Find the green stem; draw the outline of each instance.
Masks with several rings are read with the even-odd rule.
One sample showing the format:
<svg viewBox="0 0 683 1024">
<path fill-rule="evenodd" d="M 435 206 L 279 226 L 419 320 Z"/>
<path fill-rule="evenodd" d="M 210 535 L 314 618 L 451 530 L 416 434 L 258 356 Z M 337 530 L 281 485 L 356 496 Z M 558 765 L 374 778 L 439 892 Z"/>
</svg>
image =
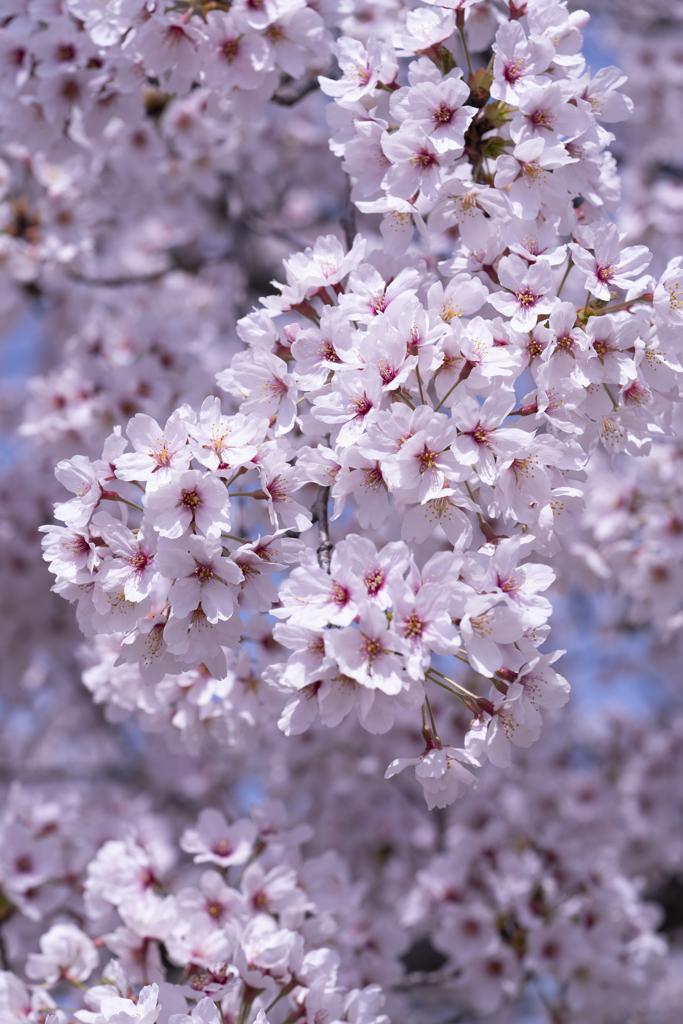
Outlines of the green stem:
<svg viewBox="0 0 683 1024">
<path fill-rule="evenodd" d="M 644 293 L 643 295 L 638 297 L 610 307 L 606 307 L 603 309 L 596 312 L 596 315 L 603 315 L 628 308 L 632 305 L 639 302 L 644 301 L 653 302 L 652 293 Z"/>
<path fill-rule="evenodd" d="M 249 986 L 245 984 L 245 989 L 243 993 L 237 1024 L 245 1024 L 250 1010 L 258 991 L 253 989 Z"/>
<path fill-rule="evenodd" d="M 466 698 L 465 694 L 460 692 L 431 676 L 427 675 L 426 677 L 433 683 L 443 689 L 450 694 L 466 702 L 470 698 Z"/>
<path fill-rule="evenodd" d="M 406 404 L 414 411 L 415 407 L 408 397 L 402 393 L 400 389 L 396 391 L 397 397 L 401 399 Z"/>
<path fill-rule="evenodd" d="M 472 699 L 477 700 L 477 696 L 467 689 L 434 668 L 430 668 L 426 674 L 430 678 L 429 673 L 435 672 L 450 684 Z M 436 680 L 432 678 L 432 682 L 442 685 Z"/>
<path fill-rule="evenodd" d="M 441 742 L 437 732 L 435 721 L 431 705 L 428 697 L 425 691 L 425 702 L 428 710 L 434 737 L 437 742 Z"/>
<path fill-rule="evenodd" d="M 144 514 L 144 509 L 140 506 L 111 491 L 105 491 L 102 495 L 102 499 L 116 501 L 124 503 L 138 511 Z"/>
<path fill-rule="evenodd" d="M 244 467 L 240 467 L 233 475 L 230 479 L 223 482 L 228 489 L 232 483 L 241 475 L 248 471 Z"/>
<path fill-rule="evenodd" d="M 568 265 L 557 292 L 557 298 L 560 296 L 570 271 L 574 265 L 572 257 L 570 254 Z"/>
<path fill-rule="evenodd" d="M 607 384 L 603 383 L 603 387 L 607 393 L 612 403 L 613 407 L 615 411 L 619 411 L 619 405 L 615 400 Z"/>
<path fill-rule="evenodd" d="M 280 992 L 270 1004 L 266 1007 L 264 1012 L 267 1015 L 280 999 L 291 992 L 297 983 L 292 979 L 288 984 L 284 986 Z"/>
<path fill-rule="evenodd" d="M 423 391 L 423 386 L 418 364 L 415 368 L 421 402 L 424 406 L 425 403 Z"/>
<path fill-rule="evenodd" d="M 462 370 L 456 381 L 443 397 L 434 410 L 437 413 L 447 399 L 455 389 L 463 380 Z"/>
<path fill-rule="evenodd" d="M 439 680 L 434 678 L 428 674 L 426 674 L 426 678 L 431 682 L 440 687 L 452 695 L 457 697 L 462 698 L 463 695 L 459 693 L 455 690 Z"/>
<path fill-rule="evenodd" d="M 467 63 L 469 75 L 473 77 L 473 71 L 469 52 L 467 44 L 464 30 L 464 26 L 458 24 L 458 29 L 460 37 L 462 41 L 463 46 Z"/>
</svg>

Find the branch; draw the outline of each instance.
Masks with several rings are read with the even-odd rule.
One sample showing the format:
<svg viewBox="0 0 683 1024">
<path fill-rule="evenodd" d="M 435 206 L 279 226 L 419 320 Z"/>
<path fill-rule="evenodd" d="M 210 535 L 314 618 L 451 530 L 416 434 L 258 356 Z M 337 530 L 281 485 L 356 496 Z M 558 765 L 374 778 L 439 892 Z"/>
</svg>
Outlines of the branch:
<svg viewBox="0 0 683 1024">
<path fill-rule="evenodd" d="M 311 78 L 300 85 L 297 90 L 289 94 L 276 92 L 271 96 L 271 101 L 282 106 L 290 107 L 295 105 L 307 95 L 319 88 L 318 78 Z"/>
<path fill-rule="evenodd" d="M 164 252 L 169 261 L 166 266 L 150 273 L 137 275 L 126 275 L 107 277 L 88 276 L 70 268 L 65 268 L 65 273 L 74 281 L 96 287 L 122 287 L 134 285 L 151 283 L 175 271 L 179 271 L 189 274 L 197 274 L 206 267 L 218 264 L 232 257 L 233 253 L 231 247 L 213 255 L 204 255 L 192 252 L 189 246 L 183 247 L 171 247 Z"/>
<path fill-rule="evenodd" d="M 352 247 L 356 233 L 356 208 L 351 198 L 351 181 L 347 176 L 344 210 L 340 219 L 340 223 L 344 232 L 347 249 L 349 252 Z"/>
<path fill-rule="evenodd" d="M 333 545 L 329 536 L 328 505 L 330 494 L 330 486 L 320 486 L 316 499 L 312 507 L 312 521 L 318 524 L 320 542 L 317 549 L 317 557 L 320 568 L 330 574 L 331 560 Z"/>
<path fill-rule="evenodd" d="M 176 268 L 172 266 L 169 266 L 152 273 L 137 276 L 105 277 L 90 277 L 73 270 L 67 268 L 65 271 L 68 277 L 77 282 L 96 287 L 121 287 L 131 285 L 150 283 L 159 279 Z"/>
</svg>

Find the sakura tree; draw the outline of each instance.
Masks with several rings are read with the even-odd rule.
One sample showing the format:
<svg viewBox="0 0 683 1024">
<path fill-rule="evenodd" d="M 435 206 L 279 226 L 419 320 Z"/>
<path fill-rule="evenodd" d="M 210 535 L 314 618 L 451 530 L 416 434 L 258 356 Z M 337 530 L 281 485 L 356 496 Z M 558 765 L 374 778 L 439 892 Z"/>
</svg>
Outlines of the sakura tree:
<svg viewBox="0 0 683 1024">
<path fill-rule="evenodd" d="M 571 587 L 612 578 L 633 622 L 653 622 L 667 636 L 683 625 L 677 559 L 680 395 L 681 256 L 649 271 L 654 253 L 619 228 L 620 187 L 609 128 L 633 111 L 618 68 L 589 69 L 581 49 L 589 15 L 557 0 L 363 3 L 359 0 L 182 0 L 168 4 L 135 0 L 15 0 L 0 27 L 4 311 L 23 336 L 34 323 L 42 362 L 22 406 L 5 402 L 15 440 L 3 500 L 8 550 L 6 606 L 8 790 L 0 839 L 0 988 L 5 1012 L 32 1023 L 305 1024 L 446 1020 L 652 1022 L 679 998 L 679 953 L 665 941 L 683 848 L 682 802 L 675 785 L 682 718 L 636 724 L 626 715 L 587 723 L 564 709 L 571 691 L 550 633 L 553 607 Z M 665 486 L 626 511 L 623 490 L 656 474 Z M 54 598 L 33 545 L 39 527 Z"/>
</svg>

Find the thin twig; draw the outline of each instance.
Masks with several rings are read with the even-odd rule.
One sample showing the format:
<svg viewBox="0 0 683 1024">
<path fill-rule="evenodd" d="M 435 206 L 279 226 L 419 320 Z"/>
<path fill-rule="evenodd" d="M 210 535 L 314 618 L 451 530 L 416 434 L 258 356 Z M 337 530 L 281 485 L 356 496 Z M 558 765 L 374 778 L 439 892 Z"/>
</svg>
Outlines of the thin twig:
<svg viewBox="0 0 683 1024">
<path fill-rule="evenodd" d="M 563 288 L 572 267 L 574 266 L 572 257 L 570 254 L 568 265 L 557 292 L 557 298 L 561 295 Z"/>
<path fill-rule="evenodd" d="M 614 411 L 619 411 L 619 405 L 613 396 L 607 384 L 603 382 L 603 387 L 610 399 L 613 405 Z"/>
<path fill-rule="evenodd" d="M 434 737 L 437 742 L 441 742 L 439 738 L 431 705 L 428 696 L 425 691 L 425 702 L 428 710 Z"/>
<path fill-rule="evenodd" d="M 472 65 L 464 29 L 464 25 L 458 24 L 458 29 L 464 50 L 465 55 L 468 68 L 469 76 L 472 77 L 473 73 Z"/>
</svg>

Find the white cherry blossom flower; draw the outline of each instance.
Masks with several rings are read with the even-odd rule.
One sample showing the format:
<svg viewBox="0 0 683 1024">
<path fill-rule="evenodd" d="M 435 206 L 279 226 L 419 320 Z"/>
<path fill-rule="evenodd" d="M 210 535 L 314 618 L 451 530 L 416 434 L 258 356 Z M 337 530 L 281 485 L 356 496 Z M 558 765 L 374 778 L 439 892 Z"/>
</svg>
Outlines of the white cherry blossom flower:
<svg viewBox="0 0 683 1024">
<path fill-rule="evenodd" d="M 118 557 L 106 561 L 101 570 L 102 584 L 105 591 L 123 591 L 126 601 L 136 602 L 148 597 L 158 572 L 156 560 L 158 538 L 154 531 L 143 526 L 136 534 L 106 512 L 99 512 L 93 518 L 93 522 L 112 553 Z"/>
<path fill-rule="evenodd" d="M 511 326 L 520 330 L 529 330 L 534 327 L 539 316 L 551 312 L 554 306 L 552 270 L 549 262 L 542 258 L 529 265 L 520 257 L 514 254 L 501 259 L 498 270 L 499 278 L 506 291 L 495 292 L 489 296 L 489 301 L 500 313 L 511 318 Z"/>
<path fill-rule="evenodd" d="M 579 102 L 594 116 L 609 123 L 621 121 L 630 116 L 633 110 L 633 102 L 630 98 L 617 91 L 627 81 L 627 77 L 617 67 L 605 67 L 599 69 L 595 76 L 590 77 L 590 72 L 585 76 L 583 89 L 579 94 Z"/>
<path fill-rule="evenodd" d="M 594 255 L 576 243 L 570 243 L 574 263 L 583 275 L 585 287 L 598 299 L 610 300 L 610 287 L 629 288 L 634 277 L 640 274 L 650 263 L 652 256 L 645 246 L 634 246 L 621 249 L 619 231 L 615 224 L 605 224 L 596 229 L 594 239 Z"/>
<path fill-rule="evenodd" d="M 394 80 L 398 67 L 391 47 L 380 43 L 373 37 L 368 40 L 367 49 L 361 42 L 343 35 L 331 48 L 335 54 L 342 70 L 342 78 L 337 80 L 320 77 L 320 86 L 323 92 L 343 103 L 351 103 L 363 98 L 374 90 L 378 83 L 389 84 Z"/>
<path fill-rule="evenodd" d="M 378 607 L 368 606 L 361 609 L 358 630 L 352 626 L 328 632 L 325 637 L 326 651 L 338 664 L 342 672 L 354 679 L 362 686 L 372 689 L 378 689 L 390 696 L 398 694 L 405 687 L 401 663 L 394 649 L 395 642 L 393 634 L 389 631 L 385 614 Z"/>
<path fill-rule="evenodd" d="M 453 409 L 452 414 L 460 433 L 452 445 L 452 451 L 463 464 L 473 466 L 484 482 L 493 484 L 496 476 L 495 457 L 524 457 L 528 451 L 529 435 L 520 429 L 501 426 L 515 403 L 514 393 L 501 390 L 489 396 L 481 406 L 471 397 L 464 397 Z"/>
<path fill-rule="evenodd" d="M 385 773 L 385 778 L 390 778 L 407 768 L 414 766 L 416 778 L 422 787 L 427 805 L 430 810 L 436 807 L 446 807 L 465 794 L 469 785 L 476 786 L 476 777 L 464 764 L 479 764 L 470 754 L 460 749 L 438 743 L 430 747 L 418 758 L 398 758 L 391 762 Z"/>
<path fill-rule="evenodd" d="M 30 953 L 25 970 L 30 978 L 42 980 L 50 985 L 54 985 L 63 978 L 84 982 L 89 978 L 99 961 L 99 954 L 92 940 L 76 925 L 70 923 L 54 924 L 41 938 L 40 943 L 41 953 Z"/>
<path fill-rule="evenodd" d="M 515 145 L 512 155 L 504 154 L 496 161 L 495 188 L 504 188 L 509 185 L 509 196 L 518 217 L 529 220 L 537 219 L 541 210 L 549 212 L 562 207 L 562 203 L 570 200 L 565 180 L 556 171 L 573 163 L 578 157 L 572 156 L 569 148 L 562 145 L 548 146 L 543 138 L 533 137 Z"/>
<path fill-rule="evenodd" d="M 493 98 L 517 105 L 527 86 L 540 84 L 539 75 L 547 69 L 554 55 L 554 48 L 549 40 L 539 36 L 527 38 L 520 21 L 507 21 L 498 29 L 493 47 L 495 58 L 493 68 L 494 80 L 490 90 Z"/>
<path fill-rule="evenodd" d="M 190 460 L 190 452 L 187 446 L 188 425 L 178 410 L 169 419 L 163 431 L 159 425 L 152 417 L 139 413 L 129 422 L 126 432 L 136 452 L 120 455 L 116 461 L 116 474 L 118 478 L 128 481 L 132 480 L 149 481 L 152 486 L 169 481 L 174 471 L 182 471 L 188 468 Z"/>
<path fill-rule="evenodd" d="M 196 470 L 187 470 L 176 475 L 167 483 L 160 485 L 156 490 L 147 492 L 143 499 L 146 512 L 149 516 L 154 529 L 164 538 L 178 539 L 191 528 L 195 527 L 208 537 L 216 537 L 223 530 L 230 530 L 229 512 L 230 502 L 226 489 L 220 479 L 202 473 Z"/>
<path fill-rule="evenodd" d="M 107 1024 L 154 1024 L 162 1008 L 158 1005 L 159 987 L 156 983 L 142 988 L 136 1001 L 126 998 L 115 996 L 107 996 L 100 1002 L 100 1012 Z"/>
<path fill-rule="evenodd" d="M 252 852 L 256 836 L 256 829 L 252 821 L 241 819 L 229 826 L 222 812 L 214 809 L 205 809 L 199 815 L 196 828 L 185 830 L 180 841 L 181 848 L 194 855 L 195 863 L 213 863 L 223 868 L 246 863 Z"/>
<path fill-rule="evenodd" d="M 408 200 L 414 197 L 419 190 L 428 198 L 435 198 L 440 182 L 440 175 L 443 164 L 447 162 L 451 152 L 438 150 L 435 143 L 419 122 L 407 121 L 397 132 L 382 136 L 382 147 L 391 164 L 384 177 L 382 186 L 392 195 Z"/>
<path fill-rule="evenodd" d="M 175 615 L 183 619 L 200 605 L 209 622 L 230 618 L 234 609 L 237 586 L 244 578 L 242 571 L 231 559 L 222 556 L 222 547 L 220 539 L 191 535 L 186 539 L 189 550 L 177 543 L 167 544 L 161 547 L 156 558 L 156 567 L 165 577 L 174 581 L 169 591 L 168 598 Z"/>
</svg>

